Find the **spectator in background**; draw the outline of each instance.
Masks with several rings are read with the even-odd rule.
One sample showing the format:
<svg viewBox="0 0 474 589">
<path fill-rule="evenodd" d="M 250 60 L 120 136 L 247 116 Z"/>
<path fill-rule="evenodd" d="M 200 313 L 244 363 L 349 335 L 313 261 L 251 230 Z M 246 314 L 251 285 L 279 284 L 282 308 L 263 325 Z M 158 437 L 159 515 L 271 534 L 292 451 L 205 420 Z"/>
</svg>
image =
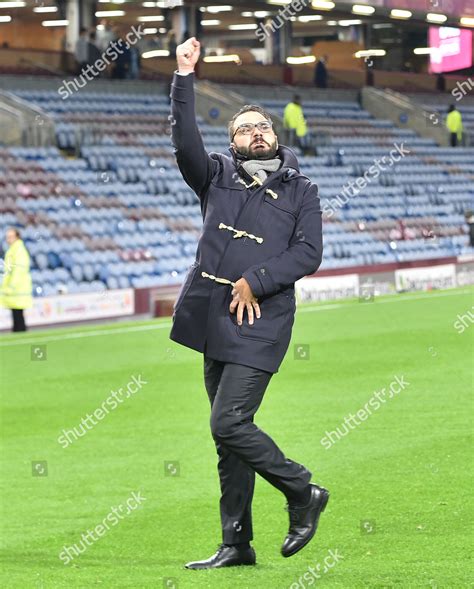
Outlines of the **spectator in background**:
<svg viewBox="0 0 474 589">
<path fill-rule="evenodd" d="M 445 92 L 446 88 L 446 81 L 444 75 L 440 73 L 440 74 L 437 75 L 436 82 L 436 87 L 439 92 Z"/>
<path fill-rule="evenodd" d="M 0 301 L 1 305 L 6 308 L 11 309 L 13 321 L 13 327 L 12 331 L 17 332 L 27 331 L 23 313 L 24 309 L 28 308 L 32 306 L 32 281 L 30 273 L 30 257 L 18 230 L 14 228 L 9 228 L 6 233 L 6 241 L 8 246 L 3 263 L 3 274 L 2 289 Z"/>
<path fill-rule="evenodd" d="M 131 54 L 130 49 L 127 45 L 126 41 L 121 37 L 118 38 L 122 38 L 122 42 L 121 47 L 122 53 L 118 55 L 117 59 L 115 60 L 114 67 L 112 73 L 112 78 L 117 79 L 123 79 L 127 78 L 129 73 L 131 62 Z"/>
<path fill-rule="evenodd" d="M 97 27 L 96 32 L 96 44 L 101 52 L 105 52 L 115 37 L 113 29 L 111 23 L 104 19 L 103 19 Z"/>
<path fill-rule="evenodd" d="M 469 231 L 469 245 L 470 247 L 474 247 L 474 212 L 471 210 L 467 210 L 465 213 L 465 218 L 468 225 Z"/>
<path fill-rule="evenodd" d="M 450 146 L 455 147 L 462 142 L 463 129 L 462 116 L 460 112 L 456 109 L 455 105 L 450 105 L 447 116 L 446 121 L 446 126 L 450 133 Z"/>
<path fill-rule="evenodd" d="M 293 100 L 285 107 L 283 119 L 285 129 L 289 130 L 290 134 L 290 143 L 299 146 L 305 155 L 310 149 L 310 140 L 304 115 L 300 95 L 294 95 Z"/>
<path fill-rule="evenodd" d="M 293 85 L 294 78 L 293 75 L 293 69 L 290 65 L 286 64 L 283 68 L 283 84 L 288 85 Z"/>
<path fill-rule="evenodd" d="M 169 57 L 175 59 L 176 57 L 176 53 L 177 45 L 176 38 L 175 34 L 173 30 L 170 30 L 168 36 L 168 46 L 167 48 L 169 52 Z"/>
<path fill-rule="evenodd" d="M 416 232 L 405 224 L 405 222 L 400 218 L 396 223 L 396 227 L 391 229 L 389 235 L 390 240 L 396 241 L 401 240 L 408 240 L 416 238 Z M 431 229 L 423 236 L 426 237 L 433 238 L 433 233 Z"/>
<path fill-rule="evenodd" d="M 130 46 L 130 60 L 128 73 L 127 77 L 130 79 L 138 79 L 140 74 L 140 53 L 138 47 L 134 46 Z"/>
<path fill-rule="evenodd" d="M 96 32 L 92 31 L 89 36 L 88 49 L 88 63 L 92 65 L 97 60 L 101 58 L 101 52 L 98 46 L 96 38 Z"/>
<path fill-rule="evenodd" d="M 374 85 L 374 72 L 372 67 L 368 67 L 367 65 L 366 70 L 366 86 L 373 87 Z"/>
<path fill-rule="evenodd" d="M 328 60 L 328 56 L 324 55 L 318 59 L 316 65 L 315 69 L 314 82 L 316 87 L 321 88 L 327 88 L 327 80 L 328 74 L 326 65 Z"/>
<path fill-rule="evenodd" d="M 75 58 L 78 65 L 78 73 L 80 73 L 84 67 L 86 67 L 88 63 L 89 51 L 88 47 L 89 43 L 88 37 L 88 33 L 86 28 L 82 27 L 80 30 L 80 34 L 75 47 Z"/>
</svg>

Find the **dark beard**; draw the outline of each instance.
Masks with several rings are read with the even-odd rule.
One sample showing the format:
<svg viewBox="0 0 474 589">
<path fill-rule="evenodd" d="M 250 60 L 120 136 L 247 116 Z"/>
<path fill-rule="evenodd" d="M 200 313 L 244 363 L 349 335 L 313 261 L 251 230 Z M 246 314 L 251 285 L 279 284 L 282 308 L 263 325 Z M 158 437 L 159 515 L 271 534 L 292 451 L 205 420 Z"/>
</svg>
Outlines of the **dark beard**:
<svg viewBox="0 0 474 589">
<path fill-rule="evenodd" d="M 276 139 L 272 144 L 267 146 L 264 151 L 260 150 L 255 151 L 252 146 L 252 143 L 249 147 L 243 148 L 235 148 L 237 153 L 249 159 L 263 160 L 272 159 L 276 156 L 277 150 Z"/>
</svg>

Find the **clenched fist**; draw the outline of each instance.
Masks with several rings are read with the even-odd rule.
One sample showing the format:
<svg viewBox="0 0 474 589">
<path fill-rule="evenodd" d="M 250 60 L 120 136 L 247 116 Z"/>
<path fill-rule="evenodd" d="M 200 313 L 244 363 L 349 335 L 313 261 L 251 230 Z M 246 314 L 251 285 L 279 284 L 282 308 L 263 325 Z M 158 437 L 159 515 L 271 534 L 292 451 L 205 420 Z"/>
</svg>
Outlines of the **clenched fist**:
<svg viewBox="0 0 474 589">
<path fill-rule="evenodd" d="M 185 74 L 193 72 L 200 55 L 200 43 L 195 37 L 191 37 L 177 47 L 176 52 L 179 73 Z"/>
</svg>

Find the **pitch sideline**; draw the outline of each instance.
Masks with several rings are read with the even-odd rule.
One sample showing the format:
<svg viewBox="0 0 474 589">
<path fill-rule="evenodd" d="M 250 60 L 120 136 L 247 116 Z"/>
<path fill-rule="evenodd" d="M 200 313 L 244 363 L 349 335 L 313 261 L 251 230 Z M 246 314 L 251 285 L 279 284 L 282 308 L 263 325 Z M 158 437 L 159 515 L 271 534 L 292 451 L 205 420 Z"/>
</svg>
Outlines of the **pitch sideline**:
<svg viewBox="0 0 474 589">
<path fill-rule="evenodd" d="M 152 325 L 148 325 L 132 326 L 120 328 L 113 328 L 61 334 L 54 336 L 41 337 L 40 333 L 33 339 L 20 339 L 9 342 L 0 342 L 0 348 L 22 345 L 40 344 L 48 342 L 69 340 L 115 334 L 130 333 L 155 330 L 159 329 L 170 328 L 172 323 L 170 321 Z M 352 307 L 360 305 L 360 301 L 351 303 L 343 303 L 329 304 L 320 306 L 312 305 L 298 309 L 296 313 L 318 312 L 346 307 Z M 422 299 L 426 299 L 428 295 L 424 294 L 404 295 L 405 296 L 396 295 L 397 298 L 382 298 L 376 301 L 376 304 L 386 304 L 405 301 L 410 301 Z M 450 296 L 460 296 L 474 292 L 471 290 L 455 290 L 451 291 L 444 291 L 437 293 L 430 293 L 429 297 L 436 298 Z"/>
</svg>

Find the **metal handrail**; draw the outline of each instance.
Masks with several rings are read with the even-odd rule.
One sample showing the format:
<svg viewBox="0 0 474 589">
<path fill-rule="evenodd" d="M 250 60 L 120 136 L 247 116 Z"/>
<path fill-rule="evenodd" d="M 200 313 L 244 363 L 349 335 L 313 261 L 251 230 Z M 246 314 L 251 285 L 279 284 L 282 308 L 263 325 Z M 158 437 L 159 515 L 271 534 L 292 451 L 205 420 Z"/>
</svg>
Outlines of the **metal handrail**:
<svg viewBox="0 0 474 589">
<path fill-rule="evenodd" d="M 212 94 L 213 98 L 220 101 L 224 103 L 229 102 L 225 98 L 230 98 L 241 102 L 245 100 L 242 95 L 234 91 L 225 90 L 225 97 L 218 89 L 219 87 L 214 83 L 208 80 L 199 81 L 198 89 L 203 87 L 207 88 L 208 95 Z"/>
<path fill-rule="evenodd" d="M 6 112 L 17 120 L 17 127 L 19 131 L 21 144 L 26 146 L 27 130 L 22 113 L 10 106 L 9 105 L 0 103 L 0 109 Z M 1 137 L 5 137 L 6 133 L 1 132 Z M 7 143 L 10 144 L 11 142 Z"/>
<path fill-rule="evenodd" d="M 44 110 L 23 100 L 17 96 L 7 91 L 0 90 L 0 106 L 10 114 L 15 116 L 21 140 L 21 144 L 25 146 L 31 145 L 38 146 L 49 145 L 54 144 L 55 140 L 54 127 L 54 121 Z"/>
<path fill-rule="evenodd" d="M 423 137 L 428 137 L 435 140 L 439 145 L 447 145 L 447 136 L 443 128 L 430 124 L 433 114 L 422 106 L 401 93 L 388 89 L 382 89 L 370 87 L 365 87 L 362 91 L 364 109 L 365 108 L 375 116 L 387 118 L 393 121 L 398 126 L 405 125 L 406 120 L 409 120 L 409 126 Z M 400 114 L 408 115 L 403 123 L 399 118 Z"/>
<path fill-rule="evenodd" d="M 50 116 L 40 107 L 23 99 L 16 95 L 8 91 L 4 90 L 0 90 L 0 97 L 8 98 L 12 103 L 22 106 L 26 110 L 33 111 L 37 114 L 41 116 L 45 119 L 51 119 L 52 120 Z"/>
</svg>

